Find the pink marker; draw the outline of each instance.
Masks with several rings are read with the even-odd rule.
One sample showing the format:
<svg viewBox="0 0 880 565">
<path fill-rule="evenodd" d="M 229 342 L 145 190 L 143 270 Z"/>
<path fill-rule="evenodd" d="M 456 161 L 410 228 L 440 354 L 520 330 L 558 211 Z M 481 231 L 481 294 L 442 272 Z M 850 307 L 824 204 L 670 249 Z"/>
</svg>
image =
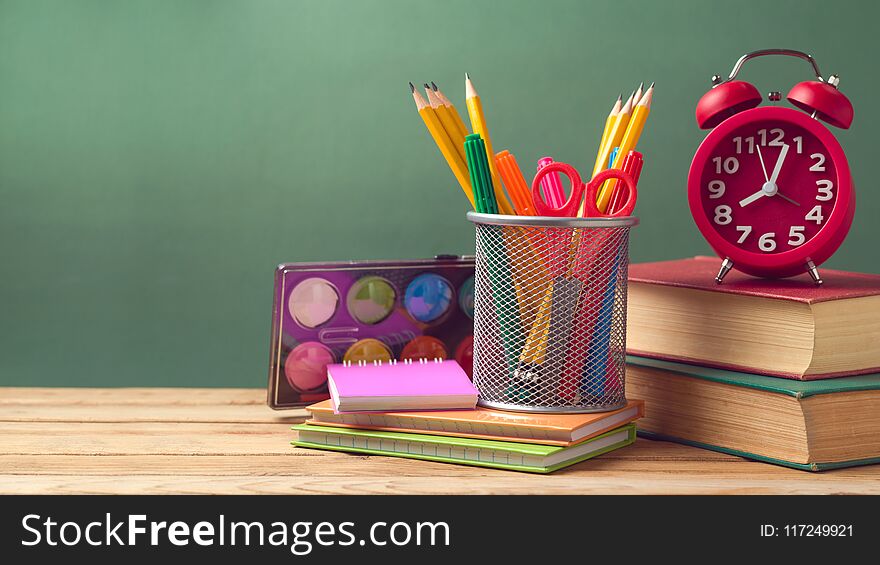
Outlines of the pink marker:
<svg viewBox="0 0 880 565">
<path fill-rule="evenodd" d="M 565 203 L 565 194 L 558 173 L 547 175 L 541 179 L 541 184 L 545 200 L 549 206 L 557 208 L 562 207 Z M 537 171 L 538 171 L 555 161 L 550 157 L 544 157 L 538 160 Z"/>
</svg>

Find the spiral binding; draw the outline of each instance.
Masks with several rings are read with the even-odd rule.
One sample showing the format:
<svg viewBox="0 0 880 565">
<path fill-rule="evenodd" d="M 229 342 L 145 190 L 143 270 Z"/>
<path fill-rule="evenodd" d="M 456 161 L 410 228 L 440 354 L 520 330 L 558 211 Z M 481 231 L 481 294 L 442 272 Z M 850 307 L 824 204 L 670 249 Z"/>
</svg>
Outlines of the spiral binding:
<svg viewBox="0 0 880 565">
<path fill-rule="evenodd" d="M 386 365 L 382 360 L 374 360 L 370 363 L 365 360 L 359 360 L 355 366 L 364 367 L 369 365 L 378 366 Z M 414 363 L 412 359 L 406 359 L 402 361 L 394 360 L 388 361 L 387 365 L 395 365 L 401 363 L 405 365 L 411 365 Z M 424 365 L 433 361 L 435 363 L 441 363 L 445 360 L 436 357 L 432 360 L 429 360 L 424 358 L 418 359 L 418 364 Z M 350 367 L 354 364 L 349 360 L 345 360 L 341 364 L 346 367 Z"/>
</svg>

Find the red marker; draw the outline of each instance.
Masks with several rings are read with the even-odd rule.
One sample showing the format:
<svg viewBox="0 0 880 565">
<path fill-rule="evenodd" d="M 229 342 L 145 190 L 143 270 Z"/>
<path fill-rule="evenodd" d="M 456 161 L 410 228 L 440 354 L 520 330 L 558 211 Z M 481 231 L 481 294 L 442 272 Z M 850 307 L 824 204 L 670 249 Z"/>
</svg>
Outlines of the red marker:
<svg viewBox="0 0 880 565">
<path fill-rule="evenodd" d="M 643 164 L 643 155 L 637 151 L 630 151 L 625 158 L 622 167 L 623 171 L 627 172 L 632 179 L 634 184 L 637 184 Z M 609 203 L 609 208 L 610 213 L 616 213 L 625 202 L 625 193 L 628 189 L 621 183 L 617 183 L 612 193 Z"/>
</svg>

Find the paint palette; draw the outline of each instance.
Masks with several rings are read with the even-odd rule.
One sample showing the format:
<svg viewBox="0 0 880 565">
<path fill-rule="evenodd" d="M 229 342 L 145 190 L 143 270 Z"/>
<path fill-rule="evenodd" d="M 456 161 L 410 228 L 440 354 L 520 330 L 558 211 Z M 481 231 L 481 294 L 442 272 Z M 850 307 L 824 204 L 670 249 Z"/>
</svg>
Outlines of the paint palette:
<svg viewBox="0 0 880 565">
<path fill-rule="evenodd" d="M 276 409 L 299 407 L 329 398 L 326 379 L 326 366 L 331 363 L 429 359 L 456 359 L 470 376 L 473 364 L 474 257 L 443 256 L 430 260 L 400 261 L 366 261 L 282 264 L 276 269 L 268 400 L 269 406 Z"/>
</svg>

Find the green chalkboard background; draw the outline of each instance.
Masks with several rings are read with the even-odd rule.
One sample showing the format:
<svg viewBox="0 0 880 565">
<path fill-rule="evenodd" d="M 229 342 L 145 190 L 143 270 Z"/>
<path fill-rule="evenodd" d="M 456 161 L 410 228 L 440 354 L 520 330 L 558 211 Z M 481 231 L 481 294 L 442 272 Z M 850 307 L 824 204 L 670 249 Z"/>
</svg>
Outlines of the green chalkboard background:
<svg viewBox="0 0 880 565">
<path fill-rule="evenodd" d="M 545 154 L 582 166 L 590 162 L 612 99 L 643 81 L 658 81 L 653 112 L 640 148 L 647 155 L 638 210 L 643 223 L 633 234 L 632 260 L 666 259 L 709 252 L 689 217 L 684 181 L 693 152 L 704 134 L 694 124 L 693 109 L 713 73 L 726 74 L 742 52 L 765 47 L 788 47 L 812 52 L 825 74 L 837 73 L 857 112 L 852 130 L 838 133 L 860 189 L 857 214 L 849 238 L 827 266 L 877 272 L 880 200 L 872 170 L 877 165 L 878 91 L 876 26 L 880 13 L 874 2 L 742 1 L 442 1 L 76 1 L 0 1 L 0 385 L 122 385 L 263 386 L 267 364 L 273 267 L 283 261 L 421 257 L 473 251 L 473 230 L 465 219 L 466 201 L 414 111 L 406 82 L 436 81 L 463 110 L 463 72 L 470 72 L 483 98 L 496 150 L 511 148 L 523 164 Z M 763 90 L 786 90 L 811 76 L 807 65 L 792 58 L 750 62 L 743 76 Z"/>
</svg>

